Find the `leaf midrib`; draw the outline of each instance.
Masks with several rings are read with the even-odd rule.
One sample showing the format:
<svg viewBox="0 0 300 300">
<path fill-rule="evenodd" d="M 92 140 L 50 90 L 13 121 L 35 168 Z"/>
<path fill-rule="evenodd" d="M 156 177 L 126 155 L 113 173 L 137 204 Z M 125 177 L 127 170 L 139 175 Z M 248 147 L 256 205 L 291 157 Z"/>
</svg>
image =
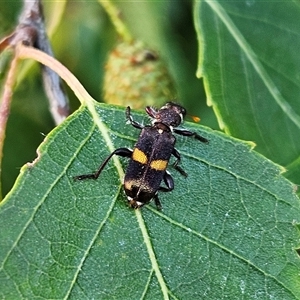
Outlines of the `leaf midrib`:
<svg viewBox="0 0 300 300">
<path fill-rule="evenodd" d="M 152 267 L 154 271 L 158 281 L 161 288 L 162 293 L 165 300 L 169 299 L 168 294 L 168 289 L 166 283 L 160 270 L 158 262 L 156 258 L 155 254 L 147 228 L 141 213 L 140 209 L 136 209 L 135 213 L 146 247 Z M 110 137 L 108 128 L 103 122 L 99 116 L 95 108 L 96 102 L 92 101 L 86 101 L 87 107 L 91 114 L 93 120 L 101 133 L 105 143 L 112 153 L 115 149 L 112 140 Z M 119 175 L 120 180 L 121 182 L 124 176 L 124 172 L 119 159 L 117 156 L 113 156 L 113 161 L 117 170 Z M 97 236 L 97 234 L 95 234 L 94 241 Z M 76 279 L 74 276 L 74 284 Z M 100 232 L 101 228 L 97 230 Z M 89 245 L 91 246 L 93 242 Z M 114 203 L 113 204 L 111 207 L 113 207 Z"/>
</svg>

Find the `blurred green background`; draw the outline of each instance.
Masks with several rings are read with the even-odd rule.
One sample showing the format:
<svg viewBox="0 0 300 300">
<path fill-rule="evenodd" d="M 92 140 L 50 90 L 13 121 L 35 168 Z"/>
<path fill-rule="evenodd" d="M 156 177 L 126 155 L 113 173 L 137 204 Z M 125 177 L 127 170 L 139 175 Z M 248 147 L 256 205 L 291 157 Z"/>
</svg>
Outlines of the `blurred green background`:
<svg viewBox="0 0 300 300">
<path fill-rule="evenodd" d="M 211 108 L 207 107 L 202 80 L 197 79 L 195 75 L 197 66 L 198 49 L 196 34 L 193 22 L 192 1 L 183 1 L 139 2 L 124 1 L 116 3 L 121 10 L 123 19 L 134 37 L 143 41 L 158 52 L 164 59 L 175 82 L 178 94 L 177 98 L 187 109 L 191 114 L 201 117 L 201 124 L 218 129 L 217 122 Z M 109 52 L 118 40 L 116 33 L 106 13 L 97 1 L 70 1 L 66 3 L 62 1 L 43 1 L 46 24 L 55 21 L 58 25 L 50 38 L 56 58 L 67 66 L 96 100 L 102 101 L 102 85 L 105 62 Z M 36 149 L 46 135 L 55 125 L 48 110 L 48 103 L 42 87 L 41 73 L 38 64 L 34 63 L 23 79 L 19 81 L 14 95 L 8 124 L 4 150 L 4 156 L 2 174 L 3 195 L 11 189 L 22 165 L 33 160 L 36 156 Z M 0 1 L 0 38 L 12 32 L 17 23 L 18 15 L 22 8 L 22 1 Z M 7 68 L 7 60 L 4 52 L 0 57 L 0 85 L 2 88 Z M 72 112 L 78 108 L 79 103 L 71 91 L 66 87 L 71 103 Z"/>
</svg>

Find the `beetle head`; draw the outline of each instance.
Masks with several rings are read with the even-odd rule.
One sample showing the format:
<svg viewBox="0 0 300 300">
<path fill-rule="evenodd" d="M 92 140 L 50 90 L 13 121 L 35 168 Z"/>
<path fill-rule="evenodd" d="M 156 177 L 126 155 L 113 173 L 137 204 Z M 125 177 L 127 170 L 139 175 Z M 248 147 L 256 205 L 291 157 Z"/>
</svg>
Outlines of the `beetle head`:
<svg viewBox="0 0 300 300">
<path fill-rule="evenodd" d="M 145 110 L 150 117 L 154 119 L 152 124 L 158 123 L 162 123 L 169 127 L 177 127 L 183 122 L 183 118 L 184 118 L 186 114 L 186 110 L 182 106 L 172 102 L 167 102 L 165 105 L 158 110 L 152 107 L 147 106 Z"/>
</svg>

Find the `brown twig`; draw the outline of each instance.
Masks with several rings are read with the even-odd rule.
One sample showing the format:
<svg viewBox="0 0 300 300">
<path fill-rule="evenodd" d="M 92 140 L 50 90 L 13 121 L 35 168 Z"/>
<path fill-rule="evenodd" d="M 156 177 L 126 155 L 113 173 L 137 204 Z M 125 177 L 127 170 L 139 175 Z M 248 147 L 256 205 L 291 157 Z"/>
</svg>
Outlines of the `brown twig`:
<svg viewBox="0 0 300 300">
<path fill-rule="evenodd" d="M 17 44 L 22 43 L 26 45 L 34 47 L 41 50 L 51 56 L 54 56 L 51 46 L 46 33 L 42 8 L 40 0 L 24 0 L 24 4 L 22 12 L 19 17 L 18 25 L 13 33 L 0 41 L 0 51 L 8 47 L 14 48 Z M 68 98 L 62 87 L 61 81 L 58 75 L 51 69 L 45 66 L 42 66 L 42 73 L 45 91 L 48 97 L 51 113 L 56 124 L 59 124 L 70 114 Z"/>
<path fill-rule="evenodd" d="M 46 53 L 50 56 L 53 56 L 53 54 L 50 43 L 47 36 L 45 28 L 41 0 L 23 0 L 23 8 L 19 18 L 18 24 L 13 33 L 7 36 L 0 41 L 0 52 L 8 48 L 16 49 L 21 44 L 34 47 Z M 63 89 L 60 77 L 50 68 L 42 64 L 42 72 L 45 91 L 48 97 L 51 112 L 56 124 L 60 124 L 69 114 L 69 105 L 67 96 Z M 6 126 L 9 114 L 13 91 L 15 84 L 17 72 L 18 58 L 18 54 L 15 53 L 15 55 L 11 62 L 6 79 L 2 94 L 2 98 L 0 106 L 0 180 L 1 178 L 1 165 L 3 154 L 3 148 Z M 0 185 L 0 193 L 1 191 L 1 183 Z"/>
<path fill-rule="evenodd" d="M 26 44 L 32 46 L 46 53 L 51 56 L 54 56 L 51 46 L 46 33 L 43 14 L 42 6 L 40 0 L 24 0 L 24 8 L 22 14 L 20 15 L 18 28 L 22 28 L 24 25 L 30 28 L 37 33 L 33 44 Z M 51 112 L 56 124 L 60 124 L 70 113 L 68 99 L 66 94 L 62 87 L 61 81 L 58 75 L 51 69 L 45 66 L 42 66 L 42 71 L 44 86 L 45 91 L 48 97 Z"/>
<path fill-rule="evenodd" d="M 82 104 L 86 104 L 86 102 L 93 102 L 95 101 L 88 93 L 76 77 L 63 65 L 59 61 L 45 53 L 39 50 L 32 47 L 28 47 L 20 43 L 16 48 L 16 54 L 19 59 L 33 59 L 48 67 L 53 69 L 66 83 L 73 91 L 79 100 Z"/>
</svg>

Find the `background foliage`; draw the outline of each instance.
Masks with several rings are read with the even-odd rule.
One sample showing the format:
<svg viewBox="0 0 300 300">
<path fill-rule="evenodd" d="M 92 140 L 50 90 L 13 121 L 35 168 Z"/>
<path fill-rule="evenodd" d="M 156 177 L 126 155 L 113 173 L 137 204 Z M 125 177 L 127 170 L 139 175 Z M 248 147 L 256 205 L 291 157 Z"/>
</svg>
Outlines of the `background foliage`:
<svg viewBox="0 0 300 300">
<path fill-rule="evenodd" d="M 299 8 L 293 1 L 260 3 L 253 1 L 196 1 L 194 8 L 190 2 L 124 2 L 117 2 L 133 35 L 158 50 L 167 62 L 176 83 L 179 99 L 192 114 L 201 116 L 202 124 L 215 129 L 223 129 L 230 135 L 257 143 L 257 150 L 266 155 L 267 159 L 251 150 L 251 145 L 199 126 L 185 125 L 208 135 L 211 141 L 209 150 L 196 147 L 192 141 L 180 140 L 186 168 L 191 177 L 187 182 L 176 180 L 176 189 L 171 196 L 177 201 L 165 203 L 166 213 L 159 213 L 150 206 L 141 213 L 125 209 L 124 199 L 114 168 L 108 168 L 106 177 L 101 181 L 106 190 L 92 182 L 73 184 L 72 176 L 95 168 L 95 161 L 110 149 L 98 133 L 107 134 L 115 146 L 131 144 L 136 136 L 135 130 L 128 132 L 123 127 L 123 111 L 117 108 L 94 105 L 103 117 L 104 127 L 97 128 L 95 114 L 91 119 L 84 106 L 63 125 L 51 133 L 39 149 L 39 159 L 22 169 L 22 176 L 2 207 L 2 259 L 0 278 L 10 283 L 2 291 L 2 296 L 49 297 L 92 297 L 96 291 L 104 297 L 134 295 L 155 299 L 160 295 L 183 299 L 208 295 L 212 299 L 226 298 L 239 299 L 242 294 L 245 299 L 300 299 L 299 282 L 299 261 L 295 249 L 299 248 L 299 200 L 293 193 L 293 186 L 279 174 L 283 170 L 271 160 L 290 169 L 285 175 L 295 183 L 299 181 L 299 112 L 298 99 L 299 89 L 298 22 Z M 47 21 L 59 24 L 51 38 L 56 57 L 73 72 L 95 99 L 102 101 L 102 84 L 105 61 L 108 51 L 114 46 L 117 39 L 114 29 L 100 5 L 95 2 L 68 2 L 64 8 L 65 2 L 44 2 Z M 36 157 L 35 149 L 54 126 L 41 85 L 39 68 L 37 64 L 24 76 L 21 69 L 8 127 L 3 170 L 4 193 L 9 191 L 21 166 Z M 3 2 L 0 13 L 0 34 L 8 33 L 14 26 L 21 3 Z M 7 67 L 5 57 L 0 60 L 1 84 Z M 68 89 L 73 110 L 78 109 L 78 101 Z M 197 66 L 199 75 L 204 77 L 205 95 L 202 81 L 195 78 Z M 199 199 L 197 203 L 190 205 L 189 198 Z M 132 290 L 131 279 L 139 286 Z M 68 148 L 59 144 L 68 140 Z M 15 225 L 5 227 L 12 219 Z M 156 256 L 151 256 L 152 246 Z M 216 282 L 220 289 L 213 289 Z M 205 104 L 213 105 L 213 110 Z"/>
<path fill-rule="evenodd" d="M 190 2 L 175 2 L 171 4 L 167 2 L 143 2 L 136 4 L 131 1 L 118 4 L 134 36 L 144 41 L 162 54 L 169 67 L 177 85 L 178 97 L 193 114 L 201 117 L 201 123 L 217 129 L 217 124 L 211 109 L 207 108 L 204 91 L 201 82 L 195 76 L 197 61 L 197 42 L 193 23 L 192 6 Z M 66 6 L 62 21 L 57 28 L 51 39 L 52 45 L 57 59 L 67 66 L 95 99 L 102 101 L 102 86 L 104 67 L 108 52 L 117 42 L 117 37 L 109 19 L 97 1 L 79 2 L 68 1 Z M 4 153 L 3 172 L 3 190 L 6 194 L 13 184 L 21 166 L 28 161 L 32 161 L 36 155 L 35 150 L 43 139 L 43 134 L 47 134 L 54 125 L 47 109 L 48 105 L 41 87 L 40 70 L 36 64 L 25 79 L 21 81 L 14 96 L 13 105 L 8 127 Z M 16 24 L 18 13 L 21 8 L 21 1 L 1 3 L 0 35 L 10 32 Z M 53 19 L 57 13 L 52 8 L 59 9 L 55 3 L 45 1 L 44 5 L 46 20 Z M 79 104 L 71 91 L 69 95 L 73 111 Z M 24 134 L 23 128 L 28 128 L 28 134 Z"/>
</svg>

